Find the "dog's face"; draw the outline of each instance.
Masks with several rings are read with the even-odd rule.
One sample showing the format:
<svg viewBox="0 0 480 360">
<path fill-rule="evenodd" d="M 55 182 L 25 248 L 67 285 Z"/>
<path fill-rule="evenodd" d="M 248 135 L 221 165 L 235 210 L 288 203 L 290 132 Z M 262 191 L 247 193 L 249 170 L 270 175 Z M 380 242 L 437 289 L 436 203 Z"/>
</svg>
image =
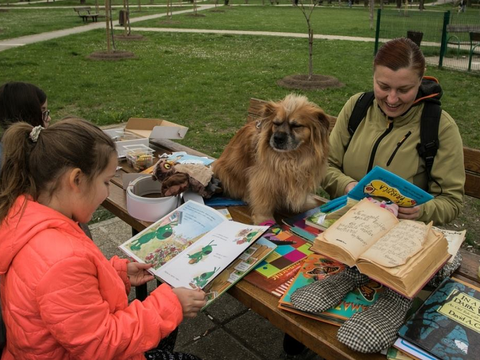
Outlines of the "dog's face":
<svg viewBox="0 0 480 360">
<path fill-rule="evenodd" d="M 303 96 L 290 95 L 278 103 L 270 102 L 265 105 L 263 111 L 265 122 L 261 127 L 265 126 L 264 140 L 268 140 L 268 144 L 274 151 L 281 152 L 295 151 L 305 145 L 319 144 L 324 139 L 328 139 L 329 122 L 327 116 L 321 108 L 311 103 Z"/>
</svg>

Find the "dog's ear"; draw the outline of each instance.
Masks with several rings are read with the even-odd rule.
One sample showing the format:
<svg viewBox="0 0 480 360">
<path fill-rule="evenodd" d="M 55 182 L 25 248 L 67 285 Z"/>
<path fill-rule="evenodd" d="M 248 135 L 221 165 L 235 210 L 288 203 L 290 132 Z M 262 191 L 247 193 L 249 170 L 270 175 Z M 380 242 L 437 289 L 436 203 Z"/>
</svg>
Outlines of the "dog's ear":
<svg viewBox="0 0 480 360">
<path fill-rule="evenodd" d="M 276 104 L 273 102 L 271 101 L 264 104 L 263 105 L 260 112 L 263 118 L 268 118 L 274 114 L 277 110 Z"/>
<path fill-rule="evenodd" d="M 319 110 L 317 113 L 317 117 L 322 127 L 326 129 L 327 131 L 328 132 L 330 128 L 330 124 L 331 122 L 334 123 L 336 118 L 333 117 L 325 113 L 323 110 L 319 109 Z"/>
</svg>

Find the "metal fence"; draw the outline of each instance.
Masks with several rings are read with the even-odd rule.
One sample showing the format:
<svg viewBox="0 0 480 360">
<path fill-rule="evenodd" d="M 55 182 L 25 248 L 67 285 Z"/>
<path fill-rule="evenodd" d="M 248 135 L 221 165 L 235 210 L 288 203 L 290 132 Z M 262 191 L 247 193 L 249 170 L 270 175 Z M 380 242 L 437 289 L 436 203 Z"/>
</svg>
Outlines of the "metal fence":
<svg viewBox="0 0 480 360">
<path fill-rule="evenodd" d="M 384 10 L 378 9 L 377 18 L 375 54 L 380 43 L 399 37 L 408 37 L 419 44 L 426 58 L 427 64 L 435 65 L 442 67 L 466 71 L 480 71 L 480 40 L 477 40 L 480 33 L 480 14 L 476 11 L 469 13 L 450 11 L 443 12 L 437 11 L 419 11 L 408 9 Z"/>
</svg>

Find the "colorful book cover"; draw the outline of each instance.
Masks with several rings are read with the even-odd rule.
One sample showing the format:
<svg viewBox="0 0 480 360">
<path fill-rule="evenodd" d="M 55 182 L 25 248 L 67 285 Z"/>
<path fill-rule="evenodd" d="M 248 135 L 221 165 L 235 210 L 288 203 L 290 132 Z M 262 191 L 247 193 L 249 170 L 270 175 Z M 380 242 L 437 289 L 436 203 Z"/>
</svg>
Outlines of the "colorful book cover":
<svg viewBox="0 0 480 360">
<path fill-rule="evenodd" d="M 285 268 L 281 271 L 272 277 L 268 278 L 258 272 L 254 270 L 248 273 L 244 278 L 244 280 L 261 289 L 273 295 L 278 298 L 282 296 L 288 288 L 296 274 L 297 274 L 301 266 L 301 262 L 296 262 Z"/>
<path fill-rule="evenodd" d="M 275 224 L 268 229 L 263 235 L 267 239 L 271 241 L 277 245 L 277 248 L 263 261 L 253 270 L 267 278 L 271 278 L 291 265 L 304 259 L 313 252 L 310 251 L 311 243 L 287 230 L 287 229 Z"/>
<path fill-rule="evenodd" d="M 290 231 L 295 234 L 302 237 L 308 241 L 313 242 L 315 238 L 320 232 L 318 228 L 311 226 L 306 223 L 306 218 L 320 211 L 320 207 L 316 207 L 307 211 L 286 219 L 283 219 L 283 223 L 290 227 Z"/>
<path fill-rule="evenodd" d="M 389 202 L 395 203 L 400 206 L 405 207 L 411 207 L 422 204 L 432 199 L 433 196 L 415 185 L 393 173 L 376 165 L 370 172 L 366 174 L 348 194 L 333 200 L 322 206 L 321 210 L 326 213 L 334 211 L 346 205 L 347 197 L 352 199 L 358 201 L 366 197 L 371 197 Z"/>
<path fill-rule="evenodd" d="M 263 237 L 262 237 L 246 250 L 217 277 L 209 285 L 203 289 L 207 295 L 207 303 L 203 309 L 210 305 L 213 301 L 228 290 L 232 286 L 240 280 L 254 267 L 268 256 L 277 246 L 273 243 Z"/>
<path fill-rule="evenodd" d="M 471 360 L 479 358 L 480 350 L 480 289 L 453 278 L 447 278 L 430 296 L 416 312 L 400 329 L 398 333 L 401 338 L 414 345 L 426 351 L 430 354 L 442 360 Z"/>
<path fill-rule="evenodd" d="M 289 287 L 279 301 L 278 308 L 288 311 L 318 320 L 336 325 L 340 325 L 354 314 L 364 310 L 376 302 L 381 293 L 384 289 L 383 286 L 374 281 L 370 281 L 368 284 L 348 293 L 339 305 L 322 313 L 311 313 L 302 311 L 295 308 L 290 300 L 290 296 L 298 289 L 342 271 L 345 269 L 345 265 L 334 260 L 319 254 L 311 253 L 303 262 L 302 266 Z"/>
</svg>

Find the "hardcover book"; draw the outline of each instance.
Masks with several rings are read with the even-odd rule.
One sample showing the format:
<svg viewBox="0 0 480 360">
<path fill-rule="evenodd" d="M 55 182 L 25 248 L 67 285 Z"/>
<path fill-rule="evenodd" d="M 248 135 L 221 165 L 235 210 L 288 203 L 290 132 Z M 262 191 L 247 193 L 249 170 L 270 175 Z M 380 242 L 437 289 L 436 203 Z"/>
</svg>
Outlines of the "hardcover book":
<svg viewBox="0 0 480 360">
<path fill-rule="evenodd" d="M 321 207 L 322 212 L 329 213 L 347 205 L 347 198 L 359 201 L 366 197 L 371 197 L 389 202 L 395 203 L 402 207 L 411 207 L 422 204 L 432 199 L 434 197 L 422 189 L 393 173 L 376 165 L 370 172 L 366 174 L 348 194 L 330 201 Z"/>
<path fill-rule="evenodd" d="M 299 310 L 295 308 L 290 299 L 291 295 L 298 289 L 342 271 L 345 269 L 345 265 L 334 260 L 318 254 L 311 254 L 303 261 L 300 269 L 287 290 L 279 301 L 278 308 L 321 321 L 340 326 L 345 321 L 356 313 L 364 310 L 376 302 L 384 287 L 375 281 L 371 281 L 367 284 L 353 291 L 349 292 L 341 302 L 335 307 L 321 313 L 312 313 Z"/>
<path fill-rule="evenodd" d="M 193 201 L 189 201 L 178 208 L 118 247 L 130 257 L 140 262 L 154 264 L 149 271 L 155 276 L 174 287 L 204 288 L 261 236 L 269 228 L 265 226 L 256 226 L 230 221 L 216 210 L 207 206 Z"/>
<path fill-rule="evenodd" d="M 349 266 L 356 266 L 360 272 L 409 298 L 413 298 L 418 292 L 451 256 L 448 252 L 448 244 L 442 233 L 434 231 L 431 224 L 427 225 L 422 222 L 406 220 L 399 221 L 391 212 L 376 205 L 367 199 L 363 199 L 325 231 L 317 236 L 312 247 L 312 251 L 325 255 Z"/>
<path fill-rule="evenodd" d="M 447 278 L 430 296 L 408 321 L 400 328 L 398 334 L 404 342 L 412 344 L 439 359 L 446 360 L 469 360 L 478 359 L 480 352 L 480 289 L 455 278 Z M 404 347 L 401 351 L 406 351 Z"/>
</svg>

